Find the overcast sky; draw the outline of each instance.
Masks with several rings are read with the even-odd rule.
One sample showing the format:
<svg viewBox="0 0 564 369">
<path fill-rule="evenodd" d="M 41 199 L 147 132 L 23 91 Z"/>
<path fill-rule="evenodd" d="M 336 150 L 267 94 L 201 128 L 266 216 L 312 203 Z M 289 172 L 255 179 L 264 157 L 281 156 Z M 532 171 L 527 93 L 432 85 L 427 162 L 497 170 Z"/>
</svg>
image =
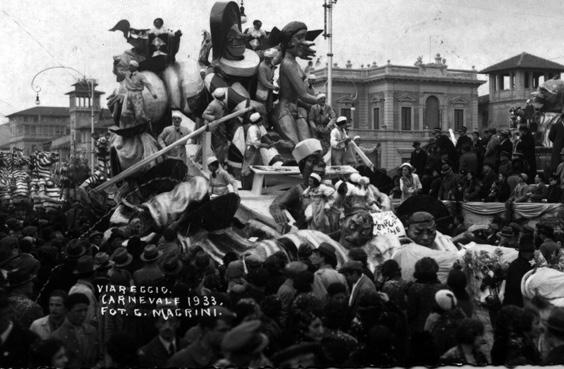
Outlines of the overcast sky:
<svg viewBox="0 0 564 369">
<path fill-rule="evenodd" d="M 558 0 L 496 0 L 339 0 L 334 8 L 334 61 L 343 66 L 349 58 L 355 66 L 376 62 L 381 66 L 389 59 L 393 64 L 412 65 L 420 54 L 426 63 L 437 51 L 447 60 L 448 68 L 469 69 L 474 65 L 478 70 L 525 51 L 564 64 L 564 36 L 561 36 L 564 22 L 564 3 Z M 119 19 L 128 19 L 134 28 L 150 28 L 155 17 L 162 17 L 168 27 L 184 31 L 177 60 L 197 57 L 203 28 L 209 30 L 209 13 L 214 0 L 161 0 L 157 1 L 111 0 L 0 0 L 0 23 L 4 36 L 1 44 L 0 103 L 0 114 L 5 115 L 34 105 L 35 94 L 30 86 L 33 76 L 42 69 L 58 65 L 71 66 L 99 80 L 99 88 L 109 94 L 115 87 L 115 80 L 112 74 L 112 56 L 117 55 L 129 47 L 121 33 L 108 31 Z M 244 0 L 245 8 L 250 21 L 257 18 L 262 20 L 265 28 L 269 30 L 274 26 L 282 27 L 291 20 L 302 20 L 312 29 L 323 28 L 323 0 Z M 60 70 L 54 70 L 42 74 L 36 82 L 42 89 L 40 96 L 42 105 L 68 106 L 68 97 L 64 95 L 77 78 L 77 73 Z M 318 56 L 324 56 L 327 51 L 327 43 L 321 36 L 316 40 Z M 487 93 L 482 87 L 479 92 Z"/>
</svg>

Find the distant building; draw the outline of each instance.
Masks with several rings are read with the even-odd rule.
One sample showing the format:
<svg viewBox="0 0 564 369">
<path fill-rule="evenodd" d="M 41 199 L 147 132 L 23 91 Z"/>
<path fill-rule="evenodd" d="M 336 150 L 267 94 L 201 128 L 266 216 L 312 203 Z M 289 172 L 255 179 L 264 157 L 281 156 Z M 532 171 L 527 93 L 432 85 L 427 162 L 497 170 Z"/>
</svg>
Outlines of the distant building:
<svg viewBox="0 0 564 369">
<path fill-rule="evenodd" d="M 89 161 L 91 150 L 91 101 L 90 96 L 92 88 L 94 92 L 93 107 L 95 132 L 103 135 L 113 123 L 110 111 L 100 107 L 100 96 L 105 93 L 95 90 L 96 80 L 86 80 L 73 84 L 74 90 L 68 92 L 69 98 L 69 107 L 55 107 L 39 106 L 24 110 L 8 115 L 11 139 L 0 148 L 9 149 L 16 147 L 22 149 L 27 156 L 37 150 L 43 150 L 58 151 L 64 161 L 73 154 Z"/>
<path fill-rule="evenodd" d="M 391 169 L 409 160 L 413 141 L 420 141 L 424 144 L 433 128 L 439 126 L 444 130 L 455 129 L 466 126 L 469 131 L 478 128 L 478 87 L 485 82 L 477 79 L 478 71 L 448 69 L 446 61 L 437 55 L 435 62 L 425 64 L 420 57 L 414 66 L 400 66 L 389 64 L 380 67 L 373 65 L 363 69 L 356 69 L 351 66 L 333 69 L 333 82 L 332 105 L 338 115 L 345 115 L 352 119 L 351 136 L 359 135 L 361 146 L 371 148 L 380 142 L 379 161 L 376 165 L 383 168 Z M 315 77 L 314 86 L 320 93 L 325 87 L 327 76 L 327 68 L 314 71 Z"/>
<path fill-rule="evenodd" d="M 545 81 L 552 78 L 559 78 L 564 69 L 564 65 L 523 52 L 517 55 L 486 68 L 479 73 L 489 75 L 489 95 L 480 98 L 480 127 L 509 128 L 509 108 L 517 106 L 524 107 L 527 99 L 531 99 L 531 94 Z"/>
</svg>

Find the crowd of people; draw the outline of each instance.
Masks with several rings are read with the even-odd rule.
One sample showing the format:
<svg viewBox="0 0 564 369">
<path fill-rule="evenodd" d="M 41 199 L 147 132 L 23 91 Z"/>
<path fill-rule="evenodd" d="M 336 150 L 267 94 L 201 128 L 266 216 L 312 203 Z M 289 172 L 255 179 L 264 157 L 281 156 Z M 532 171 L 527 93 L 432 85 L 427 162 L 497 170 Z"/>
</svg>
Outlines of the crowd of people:
<svg viewBox="0 0 564 369">
<path fill-rule="evenodd" d="M 519 133 L 512 138 L 509 130 L 486 129 L 482 136 L 477 130 L 469 136 L 465 127 L 461 129 L 455 145 L 447 135 L 438 128 L 434 129 L 434 136 L 426 146 L 422 147 L 420 142 L 414 142 L 410 161 L 401 165 L 399 174 L 396 179 L 395 196 L 404 200 L 415 194 L 428 194 L 440 200 L 487 202 L 537 202 L 558 203 L 563 202 L 564 164 L 554 168 L 536 168 L 535 140 L 528 126 L 524 124 L 519 127 Z M 564 149 L 560 154 L 561 162 L 564 162 Z M 545 170 L 540 173 L 537 169 Z"/>
<path fill-rule="evenodd" d="M 438 280 L 439 265 L 428 256 L 416 262 L 412 282 L 403 281 L 400 265 L 394 260 L 386 260 L 376 275 L 368 268 L 366 252 L 360 248 L 350 248 L 346 261 L 339 266 L 334 249 L 325 243 L 316 248 L 304 243 L 296 249 L 297 260 L 290 261 L 285 253 L 277 252 L 263 261 L 252 255 L 241 258 L 229 251 L 218 264 L 198 244 L 183 252 L 174 232 L 165 230 L 156 244 L 147 244 L 139 238 L 139 223 L 132 220 L 127 227 L 114 231 L 107 237 L 96 231 L 81 236 L 65 228 L 60 213 L 37 214 L 31 211 L 22 222 L 4 213 L 1 218 L 0 261 L 2 284 L 0 291 L 0 362 L 2 367 L 212 367 L 383 367 L 421 365 L 477 365 L 564 364 L 564 308 L 553 308 L 543 299 L 524 300 L 520 288 L 521 277 L 533 267 L 529 263 L 536 248 L 549 255 L 560 247 L 550 229 L 540 227 L 534 232 L 524 229 L 503 245 L 519 248 L 519 258 L 511 264 L 507 272 L 504 303 L 491 312 L 490 321 L 478 312 L 483 309 L 468 292 L 467 274 L 458 266 L 452 266 L 445 284 Z M 141 317 L 134 314 L 110 315 L 103 308 L 102 286 L 164 286 L 171 297 L 213 297 L 215 313 L 208 317 Z M 411 217 L 407 234 L 417 243 L 426 244 L 420 234 L 418 213 Z M 133 304 L 126 307 L 128 313 L 141 306 Z M 185 308 L 186 301 L 181 300 L 179 308 Z"/>
</svg>

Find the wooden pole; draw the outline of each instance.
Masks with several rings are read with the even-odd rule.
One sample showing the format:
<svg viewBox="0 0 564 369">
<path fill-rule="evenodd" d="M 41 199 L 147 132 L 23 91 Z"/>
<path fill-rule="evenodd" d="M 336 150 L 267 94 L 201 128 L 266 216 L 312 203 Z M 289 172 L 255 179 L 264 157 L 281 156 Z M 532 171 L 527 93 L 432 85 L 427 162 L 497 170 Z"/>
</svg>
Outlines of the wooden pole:
<svg viewBox="0 0 564 369">
<path fill-rule="evenodd" d="M 254 109 L 253 107 L 248 107 L 242 110 L 234 112 L 201 127 L 188 135 L 181 138 L 173 143 L 149 156 L 123 171 L 118 174 L 94 189 L 95 192 L 103 191 L 114 184 L 123 180 L 142 169 L 144 166 L 167 153 L 177 146 L 184 144 L 189 140 L 200 135 L 209 129 L 211 130 L 220 124 L 244 114 Z"/>
</svg>

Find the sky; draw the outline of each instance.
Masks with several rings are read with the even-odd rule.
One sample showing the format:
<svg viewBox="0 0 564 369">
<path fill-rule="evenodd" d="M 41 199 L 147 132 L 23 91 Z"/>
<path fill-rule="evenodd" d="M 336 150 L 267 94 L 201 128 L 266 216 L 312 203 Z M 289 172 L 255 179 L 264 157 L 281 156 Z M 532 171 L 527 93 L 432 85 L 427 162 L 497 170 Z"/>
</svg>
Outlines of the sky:
<svg viewBox="0 0 564 369">
<path fill-rule="evenodd" d="M 437 52 L 447 59 L 448 68 L 471 69 L 474 65 L 478 71 L 524 51 L 564 64 L 564 41 L 561 30 L 564 19 L 564 2 L 552 0 L 340 0 L 334 5 L 333 28 L 333 45 L 334 61 L 343 67 L 348 59 L 356 67 L 374 62 L 381 66 L 389 60 L 395 65 L 413 65 L 419 55 L 426 62 L 431 62 Z M 196 59 L 199 51 L 202 30 L 209 30 L 209 13 L 215 1 L 210 0 L 52 0 L 1 0 L 0 5 L 0 24 L 5 33 L 0 48 L 0 117 L 35 105 L 35 93 L 31 87 L 31 82 L 36 73 L 46 68 L 63 65 L 75 68 L 88 77 L 96 78 L 99 84 L 98 89 L 106 92 L 106 97 L 117 86 L 112 72 L 112 57 L 129 48 L 121 32 L 108 32 L 118 20 L 128 19 L 133 28 L 150 28 L 155 17 L 163 18 L 167 27 L 182 30 L 183 34 L 177 60 Z M 290 21 L 297 20 L 305 22 L 310 29 L 322 29 L 324 22 L 323 0 L 243 0 L 249 21 L 244 27 L 250 26 L 253 19 L 261 19 L 266 30 L 276 26 L 281 28 Z M 43 72 L 36 79 L 36 86 L 41 87 L 40 98 L 42 106 L 68 106 L 68 97 L 63 94 L 71 90 L 70 85 L 82 76 L 78 73 L 61 69 Z M 328 43 L 321 35 L 316 41 L 317 56 L 325 57 Z M 487 94 L 487 87 L 481 86 L 479 94 Z"/>
</svg>

